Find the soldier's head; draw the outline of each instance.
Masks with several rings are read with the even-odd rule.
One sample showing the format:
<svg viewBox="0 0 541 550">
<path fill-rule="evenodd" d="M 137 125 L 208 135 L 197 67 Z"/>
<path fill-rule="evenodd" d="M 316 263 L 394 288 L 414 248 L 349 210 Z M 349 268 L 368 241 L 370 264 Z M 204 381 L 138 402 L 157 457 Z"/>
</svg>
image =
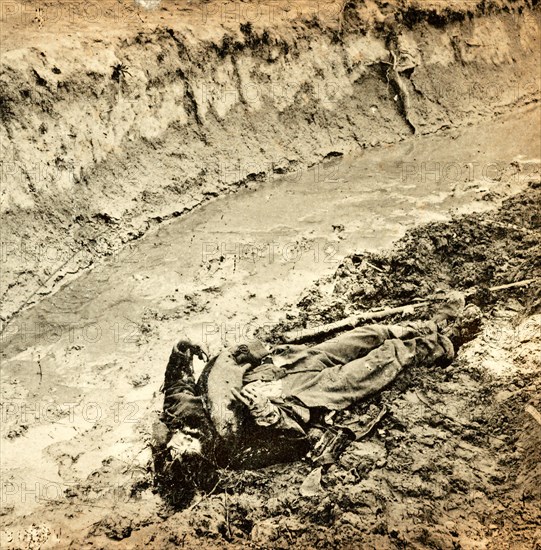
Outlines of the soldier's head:
<svg viewBox="0 0 541 550">
<path fill-rule="evenodd" d="M 217 481 L 217 470 L 214 457 L 214 438 L 210 431 L 198 424 L 197 428 L 187 425 L 175 430 L 166 445 L 157 466 L 157 478 L 158 486 L 161 486 L 161 492 L 168 502 L 176 508 L 183 508 L 189 505 L 196 492 L 212 490 Z"/>
</svg>

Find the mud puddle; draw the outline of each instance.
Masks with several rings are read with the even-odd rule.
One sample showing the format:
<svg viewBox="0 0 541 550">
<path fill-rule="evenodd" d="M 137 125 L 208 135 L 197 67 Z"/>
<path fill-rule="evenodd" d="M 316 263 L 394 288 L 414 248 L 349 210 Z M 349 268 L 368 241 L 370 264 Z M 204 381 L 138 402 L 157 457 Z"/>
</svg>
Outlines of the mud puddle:
<svg viewBox="0 0 541 550">
<path fill-rule="evenodd" d="M 475 127 L 370 150 L 358 157 L 333 160 L 305 171 L 257 184 L 257 188 L 220 198 L 192 213 L 162 227 L 14 319 L 3 334 L 2 386 L 3 420 L 2 466 L 4 483 L 12 483 L 1 501 L 6 511 L 21 514 L 49 505 L 53 494 L 62 502 L 66 486 L 87 477 L 113 457 L 134 462 L 144 446 L 139 426 L 159 404 L 157 392 L 171 344 L 182 335 L 203 343 L 212 354 L 226 342 L 232 344 L 267 323 L 272 324 L 287 315 L 285 304 L 297 298 L 302 289 L 317 279 L 332 272 L 345 256 L 359 249 L 374 251 L 386 247 L 413 225 L 448 218 L 450 213 L 483 210 L 495 204 L 490 199 L 524 185 L 530 162 L 537 166 L 540 144 L 536 114 L 529 110 Z M 81 519 L 85 525 L 100 511 L 91 507 Z"/>
</svg>

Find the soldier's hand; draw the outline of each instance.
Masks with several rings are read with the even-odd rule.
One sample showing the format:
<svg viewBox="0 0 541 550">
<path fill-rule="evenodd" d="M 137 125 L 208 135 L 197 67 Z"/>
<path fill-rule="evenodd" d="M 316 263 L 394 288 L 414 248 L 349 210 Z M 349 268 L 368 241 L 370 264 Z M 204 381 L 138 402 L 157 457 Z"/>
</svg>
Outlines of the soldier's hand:
<svg viewBox="0 0 541 550">
<path fill-rule="evenodd" d="M 202 349 L 199 345 L 193 343 L 189 340 L 180 340 L 175 347 L 177 351 L 186 355 L 187 353 L 190 358 L 194 356 L 198 357 L 201 360 L 208 362 L 208 355 Z"/>
<path fill-rule="evenodd" d="M 241 392 L 236 389 L 232 389 L 231 392 L 234 398 L 245 405 L 249 408 L 251 407 L 251 403 L 248 399 L 248 398 L 244 396 Z"/>
<path fill-rule="evenodd" d="M 261 383 L 255 382 L 245 386 L 239 391 L 235 389 L 231 390 L 234 397 L 243 403 L 252 411 L 256 411 L 265 407 L 269 400 L 260 389 Z"/>
<path fill-rule="evenodd" d="M 255 382 L 243 387 L 240 391 L 232 388 L 231 393 L 236 399 L 246 405 L 254 418 L 258 424 L 266 426 L 276 423 L 280 416 L 278 408 L 261 390 L 262 382 Z"/>
</svg>

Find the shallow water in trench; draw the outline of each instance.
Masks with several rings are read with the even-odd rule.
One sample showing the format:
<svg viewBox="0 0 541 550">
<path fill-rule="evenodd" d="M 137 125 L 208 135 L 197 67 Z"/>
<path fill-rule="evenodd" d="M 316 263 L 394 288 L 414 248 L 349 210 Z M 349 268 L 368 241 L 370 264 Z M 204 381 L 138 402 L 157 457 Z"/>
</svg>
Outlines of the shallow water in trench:
<svg viewBox="0 0 541 550">
<path fill-rule="evenodd" d="M 225 341 L 233 343 L 264 323 L 275 323 L 309 283 L 334 271 L 341 259 L 354 251 L 384 249 L 415 224 L 448 218 L 451 212 L 466 212 L 491 206 L 479 198 L 502 182 L 498 181 L 513 160 L 522 164 L 522 171 L 510 178 L 513 188 L 527 180 L 531 161 L 540 161 L 539 113 L 531 108 L 511 116 L 435 136 L 415 138 L 395 145 L 378 147 L 351 158 L 330 161 L 310 169 L 272 178 L 251 188 L 215 200 L 198 209 L 155 230 L 14 319 L 3 338 L 2 399 L 11 406 L 6 425 L 28 424 L 26 436 L 12 438 L 3 445 L 2 468 L 13 480 L 32 479 L 37 472 L 59 482 L 64 478 L 55 462 L 62 446 L 79 448 L 84 455 L 74 466 L 74 478 L 84 478 L 111 452 L 125 452 L 127 423 L 117 421 L 135 406 L 139 418 L 153 408 L 170 347 L 181 334 L 203 343 L 210 353 L 218 351 Z M 29 455 L 43 457 L 33 467 L 23 464 Z M 33 408 L 21 416 L 26 403 Z M 55 412 L 45 414 L 52 402 Z M 66 404 L 75 403 L 66 415 Z"/>
</svg>

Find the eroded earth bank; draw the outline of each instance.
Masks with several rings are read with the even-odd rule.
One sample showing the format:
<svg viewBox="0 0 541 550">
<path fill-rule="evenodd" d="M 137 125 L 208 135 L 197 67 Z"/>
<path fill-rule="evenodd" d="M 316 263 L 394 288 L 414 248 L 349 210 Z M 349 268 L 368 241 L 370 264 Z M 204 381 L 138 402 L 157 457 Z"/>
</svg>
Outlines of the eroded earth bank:
<svg viewBox="0 0 541 550">
<path fill-rule="evenodd" d="M 243 2 L 162 3 L 150 11 L 121 2 L 95 4 L 93 13 L 62 3 L 11 3 L 2 12 L 0 99 L 2 162 L 2 440 L 1 547 L 138 548 L 142 547 L 521 548 L 540 548 L 541 344 L 540 38 L 537 2 L 495 2 L 415 2 L 279 3 L 270 7 Z M 154 487 L 149 446 L 152 422 L 161 405 L 159 390 L 171 345 L 182 335 L 202 343 L 211 354 L 254 333 L 278 341 L 286 330 L 320 325 L 370 308 L 413 303 L 450 288 L 466 290 L 483 311 L 483 329 L 447 369 L 419 368 L 403 374 L 394 385 L 347 414 L 368 422 L 384 405 L 389 413 L 368 437 L 351 445 L 336 464 L 324 471 L 319 494 L 303 498 L 298 490 L 312 467 L 305 461 L 253 471 L 224 472 L 211 494 L 198 494 L 186 510 L 178 510 L 164 502 Z M 490 292 L 487 288 L 528 279 L 534 282 L 518 288 Z M 429 307 L 407 317 L 428 317 Z"/>
</svg>

